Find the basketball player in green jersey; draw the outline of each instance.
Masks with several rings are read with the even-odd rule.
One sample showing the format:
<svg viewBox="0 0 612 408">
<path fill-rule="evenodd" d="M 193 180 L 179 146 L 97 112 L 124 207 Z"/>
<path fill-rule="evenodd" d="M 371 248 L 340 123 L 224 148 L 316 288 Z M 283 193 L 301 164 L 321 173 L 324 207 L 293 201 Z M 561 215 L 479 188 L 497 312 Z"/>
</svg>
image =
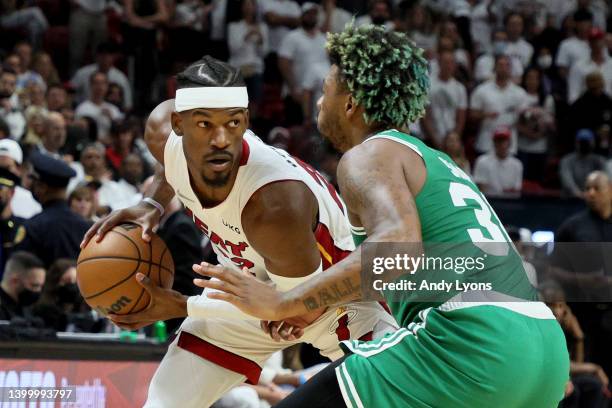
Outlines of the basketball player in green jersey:
<svg viewBox="0 0 612 408">
<path fill-rule="evenodd" d="M 521 261 L 493 210 L 470 178 L 446 155 L 427 146 L 400 129 L 423 116 L 428 92 L 427 63 L 419 50 L 401 33 L 387 32 L 381 27 L 365 26 L 360 28 L 348 27 L 344 32 L 329 36 L 328 47 L 333 66 L 324 84 L 324 92 L 319 104 L 318 126 L 321 132 L 344 154 L 338 166 L 338 182 L 348 210 L 356 242 L 435 243 L 462 244 L 468 255 L 486 253 L 484 268 L 476 274 L 478 282 L 493 282 L 492 290 L 453 293 L 439 302 L 414 302 L 384 294 L 401 329 L 379 340 L 367 342 L 354 341 L 344 342 L 347 356 L 329 366 L 276 407 L 345 407 L 354 408 L 431 407 L 452 408 L 555 407 L 562 398 L 569 375 L 569 361 L 564 336 L 551 311 L 537 299 L 535 289 L 528 281 Z M 250 276 L 204 264 L 194 266 L 195 272 L 218 278 L 221 282 L 196 280 L 196 285 L 224 291 L 209 297 L 226 300 L 246 312 L 263 319 L 276 321 L 361 297 L 362 251 L 357 250 L 340 263 L 290 291 L 282 293 Z"/>
</svg>

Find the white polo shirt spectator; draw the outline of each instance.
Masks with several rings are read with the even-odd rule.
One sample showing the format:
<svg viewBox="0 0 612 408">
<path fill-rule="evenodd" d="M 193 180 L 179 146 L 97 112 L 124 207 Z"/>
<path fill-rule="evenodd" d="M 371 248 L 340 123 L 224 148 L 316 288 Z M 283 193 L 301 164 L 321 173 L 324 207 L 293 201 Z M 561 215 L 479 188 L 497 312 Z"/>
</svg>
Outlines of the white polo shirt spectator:
<svg viewBox="0 0 612 408">
<path fill-rule="evenodd" d="M 481 123 L 476 142 L 476 149 L 480 152 L 490 152 L 493 147 L 492 136 L 496 128 L 503 126 L 508 126 L 511 130 L 511 140 L 510 149 L 512 153 L 516 152 L 516 146 L 517 138 L 516 125 L 518 118 L 518 114 L 529 105 L 529 99 L 524 89 L 509 81 L 503 87 L 498 84 L 496 80 L 490 80 L 478 86 L 474 91 L 471 98 L 470 108 L 492 115 L 483 119 Z"/>
<path fill-rule="evenodd" d="M 307 70 L 302 86 L 304 93 L 304 100 L 305 116 L 304 121 L 308 120 L 307 116 L 310 111 L 310 119 L 313 123 L 317 123 L 318 108 L 317 110 L 316 103 L 322 95 L 323 83 L 330 70 L 330 65 L 328 61 L 318 63 L 311 67 L 311 69 Z"/>
<path fill-rule="evenodd" d="M 428 131 L 433 133 L 432 137 L 436 146 L 442 146 L 445 137 L 452 131 L 462 132 L 465 119 L 465 113 L 467 109 L 467 92 L 465 86 L 459 82 L 453 77 L 456 68 L 456 64 L 453 58 L 453 54 L 449 52 L 445 52 L 440 55 L 443 71 L 431 79 L 431 85 L 429 93 L 430 99 L 430 105 L 425 119 L 429 125 Z M 458 128 L 458 113 L 462 113 L 460 128 Z"/>
<path fill-rule="evenodd" d="M 97 104 L 90 100 L 86 100 L 77 106 L 75 113 L 75 117 L 89 117 L 95 120 L 98 128 L 98 138 L 102 140 L 108 137 L 112 122 L 123 118 L 123 115 L 117 107 L 105 101 Z"/>
<path fill-rule="evenodd" d="M 301 14 L 300 6 L 294 0 L 262 0 L 262 11 L 264 16 L 269 13 L 282 17 L 286 17 L 299 18 Z M 279 52 L 279 49 L 284 38 L 290 33 L 292 29 L 283 25 L 274 26 L 268 25 L 269 41 L 269 52 Z"/>
<path fill-rule="evenodd" d="M 476 159 L 473 175 L 473 180 L 482 190 L 488 196 L 499 196 L 518 195 L 522 189 L 523 167 L 522 163 L 516 158 L 511 155 L 509 151 L 511 136 L 510 128 L 502 127 L 494 131 L 492 139 L 495 140 L 495 149 L 488 153 L 480 156 Z"/>
<path fill-rule="evenodd" d="M 315 26 L 314 30 L 307 31 L 303 28 L 298 28 L 290 32 L 284 39 L 278 52 L 279 58 L 283 58 L 290 61 L 295 89 L 297 92 L 301 92 L 302 87 L 308 71 L 316 64 L 326 63 L 329 61 L 325 47 L 326 40 L 324 35 Z M 305 9 L 304 13 L 308 12 Z M 306 5 L 311 3 L 304 3 Z"/>
<path fill-rule="evenodd" d="M 350 23 L 352 17 L 351 13 L 336 5 L 336 0 L 324 0 L 321 4 L 321 12 L 319 15 L 319 20 L 318 24 L 320 28 L 332 33 L 338 33 L 344 30 L 346 24 Z M 328 23 L 327 27 L 324 26 Z"/>
<path fill-rule="evenodd" d="M 494 73 L 495 57 L 491 54 L 482 54 L 476 61 L 474 69 L 474 77 L 479 83 L 493 79 L 495 75 Z M 510 58 L 511 63 L 512 77 L 513 78 L 518 81 L 522 76 L 524 72 L 524 68 L 521 62 L 518 58 Z"/>
<path fill-rule="evenodd" d="M 100 70 L 98 64 L 90 64 L 79 69 L 70 81 L 76 90 L 78 101 L 83 101 L 89 97 L 90 91 L 90 79 L 92 74 Z M 130 84 L 125 74 L 115 67 L 110 67 L 110 69 L 106 72 L 109 83 L 115 83 L 120 86 L 123 92 L 124 102 L 124 108 L 129 110 L 132 106 L 132 93 Z"/>
<path fill-rule="evenodd" d="M 526 41 L 522 37 L 520 39 L 514 42 L 508 41 L 506 49 L 505 54 L 521 62 L 524 69 L 530 64 L 533 54 L 533 46 Z"/>
</svg>

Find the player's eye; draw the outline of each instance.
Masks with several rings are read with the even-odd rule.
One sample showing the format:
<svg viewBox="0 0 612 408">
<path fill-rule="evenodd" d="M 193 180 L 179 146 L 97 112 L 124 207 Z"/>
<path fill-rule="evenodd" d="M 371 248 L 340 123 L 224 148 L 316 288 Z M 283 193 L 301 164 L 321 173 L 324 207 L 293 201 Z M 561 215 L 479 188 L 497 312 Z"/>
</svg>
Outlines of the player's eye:
<svg viewBox="0 0 612 408">
<path fill-rule="evenodd" d="M 201 128 L 208 128 L 210 124 L 209 123 L 208 121 L 201 121 L 197 123 L 197 126 Z"/>
<path fill-rule="evenodd" d="M 239 120 L 235 119 L 236 120 L 232 120 L 228 123 L 229 127 L 233 128 L 237 128 L 239 126 L 240 122 Z"/>
</svg>

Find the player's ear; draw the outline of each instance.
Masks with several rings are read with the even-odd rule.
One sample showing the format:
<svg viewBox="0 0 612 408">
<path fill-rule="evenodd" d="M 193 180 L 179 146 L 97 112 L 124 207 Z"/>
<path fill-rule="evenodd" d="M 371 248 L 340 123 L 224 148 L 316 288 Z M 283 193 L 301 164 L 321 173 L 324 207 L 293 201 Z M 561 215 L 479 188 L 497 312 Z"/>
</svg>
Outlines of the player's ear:
<svg viewBox="0 0 612 408">
<path fill-rule="evenodd" d="M 358 109 L 358 105 L 356 101 L 353 97 L 352 94 L 348 94 L 345 104 L 345 113 L 347 117 L 349 120 L 357 113 Z"/>
<path fill-rule="evenodd" d="M 171 125 L 173 130 L 177 136 L 183 136 L 182 123 L 182 119 L 179 113 L 175 111 L 174 110 L 171 114 Z"/>
</svg>

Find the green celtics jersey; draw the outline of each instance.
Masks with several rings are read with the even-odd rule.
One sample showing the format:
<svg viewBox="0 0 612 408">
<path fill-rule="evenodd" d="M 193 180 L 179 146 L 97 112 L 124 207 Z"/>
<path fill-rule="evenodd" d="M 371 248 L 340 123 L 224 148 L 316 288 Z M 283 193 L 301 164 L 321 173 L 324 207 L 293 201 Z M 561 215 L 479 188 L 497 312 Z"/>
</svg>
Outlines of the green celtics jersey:
<svg viewBox="0 0 612 408">
<path fill-rule="evenodd" d="M 485 283 L 490 285 L 489 292 L 501 294 L 503 299 L 537 300 L 535 289 L 530 283 L 524 268 L 522 260 L 516 251 L 502 224 L 482 193 L 466 173 L 459 168 L 449 156 L 426 145 L 418 139 L 396 130 L 387 130 L 367 139 L 364 143 L 381 138 L 394 141 L 411 149 L 421 157 L 426 167 L 426 180 L 420 192 L 416 195 L 415 200 L 420 220 L 422 239 L 424 247 L 438 257 L 442 256 L 460 258 L 472 257 L 481 259 L 481 267 L 466 273 L 453 272 L 445 275 L 435 271 L 428 270 L 422 276 L 455 281 L 463 283 Z M 420 310 L 430 307 L 435 307 L 452 298 L 462 290 L 443 291 L 440 296 L 433 299 L 403 297 L 398 299 L 397 293 L 391 294 L 384 290 L 382 291 L 398 323 L 405 327 L 412 322 Z M 365 229 L 358 227 L 351 227 L 356 246 L 360 244 L 366 239 Z"/>
</svg>

